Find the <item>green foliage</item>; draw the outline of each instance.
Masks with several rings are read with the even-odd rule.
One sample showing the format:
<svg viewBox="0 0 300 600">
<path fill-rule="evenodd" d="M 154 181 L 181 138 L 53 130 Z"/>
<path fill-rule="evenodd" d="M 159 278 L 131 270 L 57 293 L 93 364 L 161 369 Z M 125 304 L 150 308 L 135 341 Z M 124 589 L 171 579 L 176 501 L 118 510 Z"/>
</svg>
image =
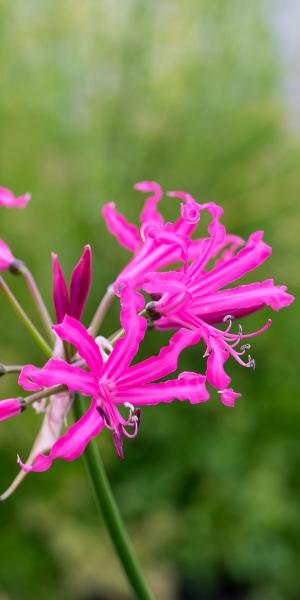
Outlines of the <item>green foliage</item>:
<svg viewBox="0 0 300 600">
<path fill-rule="evenodd" d="M 51 304 L 50 250 L 57 251 L 68 273 L 89 240 L 94 252 L 94 284 L 86 315 L 87 323 L 104 291 L 128 258 L 109 236 L 99 216 L 102 202 L 114 199 L 130 219 L 137 219 L 141 204 L 141 195 L 131 190 L 134 182 L 145 178 L 159 180 L 166 189 L 186 189 L 202 200 L 214 200 L 224 204 L 224 222 L 230 231 L 245 236 L 257 228 L 266 230 L 266 240 L 274 247 L 273 257 L 260 270 L 260 279 L 273 276 L 296 293 L 299 286 L 299 270 L 296 258 L 300 231 L 299 208 L 299 139 L 287 128 L 278 52 L 266 9 L 273 3 L 206 0 L 147 2 L 139 0 L 74 2 L 70 0 L 17 1 L 0 3 L 1 137 L 0 151 L 1 183 L 19 193 L 31 191 L 34 198 L 25 211 L 1 211 L 1 235 L 11 246 L 15 254 L 29 263 Z M 253 352 L 258 366 L 255 374 L 230 363 L 229 370 L 243 396 L 234 411 L 221 406 L 216 393 L 205 406 L 175 405 L 144 410 L 139 439 L 126 443 L 126 462 L 118 463 L 108 434 L 99 441 L 123 512 L 129 522 L 136 544 L 160 598 L 175 598 L 171 588 L 176 577 L 196 579 L 207 589 L 216 588 L 226 579 L 249 585 L 252 599 L 291 600 L 300 594 L 298 563 L 300 548 L 299 499 L 299 379 L 297 363 L 299 308 L 295 305 L 275 317 L 271 330 L 253 342 Z M 15 495 L 0 507 L 1 542 L 0 598 L 19 600 L 85 597 L 100 588 L 127 590 L 95 511 L 80 461 L 75 464 L 57 463 L 48 474 L 30 475 Z M 1 490 L 5 489 L 16 472 L 15 453 L 26 456 L 38 426 L 35 417 L 27 414 L 1 427 Z M 42 358 L 1 298 L 0 357 L 3 362 L 42 362 Z M 193 350 L 183 358 L 182 366 L 194 371 L 201 368 L 200 352 Z M 17 295 L 30 312 L 30 305 L 21 281 L 9 279 Z M 116 304 L 102 331 L 105 335 L 118 328 Z M 142 352 L 157 352 L 160 336 L 152 331 Z M 262 325 L 268 313 L 250 317 L 244 325 L 248 330 Z M 1 380 L 1 397 L 11 396 L 17 390 L 12 381 Z M 167 586 L 164 581 L 166 569 L 171 575 Z"/>
</svg>

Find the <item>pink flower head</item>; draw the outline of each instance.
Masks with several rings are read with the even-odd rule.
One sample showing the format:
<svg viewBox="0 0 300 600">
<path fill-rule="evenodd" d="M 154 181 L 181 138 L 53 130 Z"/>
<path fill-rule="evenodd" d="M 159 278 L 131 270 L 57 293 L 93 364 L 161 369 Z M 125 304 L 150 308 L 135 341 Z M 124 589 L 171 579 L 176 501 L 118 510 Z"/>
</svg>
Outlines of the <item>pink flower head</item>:
<svg viewBox="0 0 300 600">
<path fill-rule="evenodd" d="M 168 346 L 161 349 L 158 355 L 131 366 L 132 361 L 145 334 L 148 322 L 137 313 L 143 308 L 144 301 L 142 296 L 134 291 L 132 284 L 128 280 L 124 280 L 119 291 L 121 299 L 121 324 L 125 332 L 124 337 L 118 340 L 106 362 L 103 359 L 98 345 L 80 322 L 67 315 L 61 324 L 53 327 L 60 339 L 75 346 L 88 367 L 88 371 L 60 360 L 50 359 L 41 370 L 31 365 L 24 367 L 20 375 L 19 382 L 26 390 L 37 390 L 54 385 L 64 384 L 70 392 L 78 391 L 85 395 L 92 397 L 91 405 L 83 417 L 70 428 L 52 447 L 49 455 L 39 454 L 31 467 L 19 461 L 24 470 L 42 471 L 48 469 L 56 457 L 71 461 L 83 452 L 89 440 L 106 427 L 112 431 L 115 448 L 119 457 L 123 457 L 123 436 L 131 438 L 137 435 L 140 418 L 140 411 L 139 407 L 177 400 L 188 400 L 192 403 L 197 403 L 207 400 L 209 396 L 205 387 L 205 377 L 191 372 L 182 373 L 177 379 L 154 383 L 177 369 L 179 353 L 187 346 L 198 343 L 200 333 L 183 329 L 179 330 L 171 339 Z M 120 409 L 123 407 L 130 412 L 126 419 Z"/>
<path fill-rule="evenodd" d="M 142 285 L 145 275 L 151 271 L 155 271 L 163 267 L 183 261 L 186 269 L 187 262 L 199 254 L 199 249 L 202 245 L 202 240 L 194 240 L 189 237 L 194 231 L 200 218 L 200 210 L 208 208 L 209 204 L 201 206 L 197 204 L 190 194 L 179 192 L 172 192 L 168 195 L 182 199 L 181 210 L 181 216 L 174 224 L 165 222 L 157 207 L 163 195 L 161 187 L 155 182 L 142 181 L 134 186 L 139 191 L 149 194 L 140 216 L 141 224 L 141 229 L 127 221 L 116 209 L 114 203 L 105 204 L 102 209 L 102 214 L 109 230 L 117 239 L 122 246 L 132 252 L 134 256 L 118 277 L 114 288 L 117 294 L 119 281 L 125 276 L 133 279 L 136 286 Z"/>
<path fill-rule="evenodd" d="M 3 271 L 7 270 L 13 265 L 16 260 L 7 244 L 2 240 L 0 238 L 0 272 Z"/>
<path fill-rule="evenodd" d="M 92 273 L 91 262 L 92 258 L 90 245 L 86 245 L 83 253 L 78 263 L 73 270 L 70 285 L 70 293 L 68 292 L 67 285 L 57 255 L 52 252 L 53 276 L 53 298 L 56 312 L 57 322 L 61 322 L 66 314 L 80 320 L 83 313 L 87 298 L 89 293 L 91 281 L 91 271 Z"/>
<path fill-rule="evenodd" d="M 31 194 L 27 193 L 17 197 L 8 189 L 3 187 L 0 187 L 0 206 L 11 207 L 16 207 L 21 208 L 25 207 L 28 202 L 29 202 L 31 198 Z"/>
<path fill-rule="evenodd" d="M 15 398 L 13 399 L 9 399 L 0 401 L 0 421 L 2 421 L 10 418 L 19 414 L 24 410 L 25 406 L 24 402 L 19 398 Z"/>
<path fill-rule="evenodd" d="M 270 326 L 270 319 L 260 331 L 245 335 L 240 325 L 236 334 L 231 331 L 232 321 L 268 306 L 277 311 L 291 303 L 294 298 L 286 292 L 286 286 L 275 286 L 273 280 L 269 279 L 265 281 L 223 289 L 253 270 L 265 261 L 271 255 L 271 249 L 263 240 L 263 232 L 259 231 L 252 234 L 245 245 L 235 254 L 236 249 L 241 245 L 242 240 L 228 235 L 219 221 L 222 211 L 218 206 L 209 204 L 198 206 L 206 207 L 212 215 L 212 221 L 208 228 L 209 237 L 203 239 L 199 249 L 199 254 L 187 269 L 162 273 L 153 272 L 146 276 L 143 289 L 158 300 L 149 304 L 156 315 L 156 327 L 161 328 L 187 327 L 199 331 L 206 345 L 207 367 L 207 381 L 222 393 L 224 404 L 231 405 L 236 395 L 227 389 L 231 378 L 224 372 L 224 364 L 231 354 L 241 364 L 248 367 L 254 367 L 254 362 L 250 355 L 246 362 L 241 358 L 251 346 L 245 343 L 238 349 L 237 347 L 244 339 L 259 334 Z M 225 331 L 212 326 L 226 321 L 228 326 Z M 208 263 L 217 258 L 210 269 Z"/>
</svg>

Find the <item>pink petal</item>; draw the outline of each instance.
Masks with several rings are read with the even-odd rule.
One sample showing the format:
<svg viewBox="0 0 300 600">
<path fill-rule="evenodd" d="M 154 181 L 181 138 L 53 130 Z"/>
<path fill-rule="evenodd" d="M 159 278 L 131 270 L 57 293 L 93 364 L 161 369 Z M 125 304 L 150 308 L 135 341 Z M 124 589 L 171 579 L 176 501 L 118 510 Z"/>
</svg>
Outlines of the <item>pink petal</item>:
<svg viewBox="0 0 300 600">
<path fill-rule="evenodd" d="M 155 405 L 161 403 L 168 403 L 177 400 L 188 400 L 193 404 L 208 400 L 209 395 L 205 387 L 205 377 L 194 373 L 185 372 L 180 375 L 178 379 L 163 382 L 130 387 L 123 389 L 119 385 L 114 396 L 114 401 L 118 403 L 130 402 L 134 405 L 140 406 L 145 405 Z"/>
<path fill-rule="evenodd" d="M 235 252 L 239 247 L 244 245 L 245 241 L 241 237 L 231 234 L 227 234 L 223 241 L 217 247 L 214 254 L 215 256 L 220 255 L 220 257 L 215 264 L 220 264 L 232 258 L 235 254 Z"/>
<path fill-rule="evenodd" d="M 220 390 L 224 390 L 229 385 L 231 378 L 227 374 L 224 369 L 223 365 L 229 359 L 229 354 L 224 348 L 221 341 L 214 337 L 210 335 L 209 340 L 210 354 L 207 360 L 207 368 L 206 373 L 207 381 L 214 387 Z"/>
<path fill-rule="evenodd" d="M 18 463 L 25 472 L 34 471 L 40 472 L 47 470 L 51 467 L 53 460 L 60 458 L 68 461 L 72 461 L 82 454 L 90 440 L 98 434 L 104 426 L 104 422 L 97 411 L 95 399 L 86 413 L 61 437 L 53 445 L 49 455 L 39 454 L 36 458 L 32 466 L 25 465 L 18 456 Z"/>
<path fill-rule="evenodd" d="M 118 388 L 138 385 L 154 381 L 163 377 L 173 372 L 177 369 L 179 356 L 182 351 L 187 347 L 198 343 L 200 336 L 200 332 L 192 331 L 185 329 L 180 329 L 170 340 L 168 346 L 162 348 L 157 356 L 151 357 L 129 368 L 125 374 L 118 380 Z"/>
<path fill-rule="evenodd" d="M 62 360 L 54 359 L 50 359 L 41 369 L 37 368 L 33 365 L 26 365 L 22 370 L 19 377 L 19 385 L 25 389 L 31 391 L 36 390 L 40 390 L 44 387 L 48 388 L 57 385 L 65 385 L 69 391 L 78 391 L 86 395 L 93 396 L 97 391 L 97 385 L 94 378 L 91 374 L 76 366 L 69 364 Z"/>
<path fill-rule="evenodd" d="M 91 282 L 92 268 L 91 264 L 92 258 L 90 245 L 86 245 L 83 254 L 78 263 L 75 267 L 72 273 L 70 285 L 70 305 L 69 314 L 76 319 L 80 320 L 82 316 L 90 289 Z"/>
<path fill-rule="evenodd" d="M 263 232 L 259 231 L 254 233 L 250 236 L 246 245 L 243 249 L 239 251 L 237 255 L 216 267 L 191 286 L 190 291 L 197 293 L 202 291 L 207 294 L 215 290 L 220 289 L 225 286 L 236 280 L 257 267 L 265 261 L 270 255 L 272 251 L 270 247 L 262 241 Z M 189 270 L 189 275 L 191 274 Z"/>
<path fill-rule="evenodd" d="M 27 193 L 18 197 L 14 196 L 14 195 L 9 189 L 2 187 L 0 189 L 0 206 L 11 207 L 16 207 L 21 208 L 25 207 L 28 202 L 29 202 L 31 198 L 31 194 Z"/>
<path fill-rule="evenodd" d="M 65 315 L 69 312 L 69 303 L 68 292 L 66 282 L 58 258 L 57 254 L 53 253 L 52 254 L 53 282 L 52 286 L 53 292 L 53 298 L 56 314 L 57 322 L 59 323 L 63 320 Z"/>
<path fill-rule="evenodd" d="M 194 277 L 196 274 L 200 275 L 210 259 L 215 253 L 217 248 L 223 243 L 226 238 L 226 231 L 224 226 L 219 221 L 223 213 L 223 209 L 219 205 L 210 202 L 205 204 L 199 205 L 200 210 L 207 210 L 212 216 L 212 221 L 208 227 L 208 232 L 210 233 L 210 237 L 205 239 L 199 257 L 193 263 L 189 269 L 188 273 L 190 277 Z"/>
<path fill-rule="evenodd" d="M 181 217 L 175 222 L 174 227 L 175 230 L 178 235 L 191 235 L 194 231 L 200 219 L 200 214 L 199 205 L 189 193 L 177 191 L 170 191 L 167 195 L 172 198 L 179 198 L 183 200 L 183 202 L 181 205 Z"/>
<path fill-rule="evenodd" d="M 221 392 L 221 401 L 224 405 L 232 407 L 234 407 L 236 398 L 241 397 L 241 394 L 236 392 L 231 388 L 229 388 Z"/>
<path fill-rule="evenodd" d="M 132 283 L 128 280 L 123 280 L 120 291 L 121 297 L 121 314 L 120 316 L 121 324 L 125 332 L 125 336 L 116 342 L 115 346 L 106 363 L 104 369 L 105 378 L 112 378 L 116 381 L 125 371 L 138 351 L 140 344 L 144 337 L 147 326 L 147 320 L 137 314 L 144 307 L 144 299 L 142 295 L 134 291 Z"/>
<path fill-rule="evenodd" d="M 24 407 L 20 398 L 12 398 L 14 399 L 9 399 L 0 401 L 0 421 L 2 421 L 8 419 L 21 413 L 24 408 Z"/>
<path fill-rule="evenodd" d="M 94 339 L 87 331 L 81 323 L 72 317 L 66 316 L 61 324 L 52 327 L 59 337 L 63 340 L 70 343 L 78 349 L 78 353 L 84 360 L 96 378 L 100 378 L 102 372 L 103 360 L 99 348 Z"/>
<path fill-rule="evenodd" d="M 163 218 L 157 209 L 157 205 L 160 201 L 163 195 L 162 189 L 158 183 L 155 182 L 145 181 L 134 184 L 134 189 L 142 192 L 151 194 L 145 202 L 144 207 L 141 213 L 140 218 L 141 223 L 148 221 L 155 221 L 163 224 Z"/>
<path fill-rule="evenodd" d="M 0 239 L 0 272 L 9 269 L 12 264 L 14 263 L 15 259 L 13 255 L 10 250 L 10 249 L 4 241 Z"/>
<path fill-rule="evenodd" d="M 108 229 L 121 245 L 133 253 L 137 252 L 141 244 L 140 234 L 138 228 L 134 225 L 129 223 L 122 214 L 117 211 L 113 202 L 105 204 L 102 208 L 102 215 L 106 223 Z"/>
<path fill-rule="evenodd" d="M 286 292 L 286 286 L 275 286 L 273 280 L 269 279 L 261 282 L 254 283 L 220 291 L 210 295 L 199 295 L 198 299 L 194 295 L 191 310 L 201 318 L 210 323 L 214 323 L 221 322 L 225 316 L 229 314 L 237 318 L 258 310 L 265 306 L 269 306 L 274 310 L 278 310 L 292 303 L 295 298 Z"/>
</svg>

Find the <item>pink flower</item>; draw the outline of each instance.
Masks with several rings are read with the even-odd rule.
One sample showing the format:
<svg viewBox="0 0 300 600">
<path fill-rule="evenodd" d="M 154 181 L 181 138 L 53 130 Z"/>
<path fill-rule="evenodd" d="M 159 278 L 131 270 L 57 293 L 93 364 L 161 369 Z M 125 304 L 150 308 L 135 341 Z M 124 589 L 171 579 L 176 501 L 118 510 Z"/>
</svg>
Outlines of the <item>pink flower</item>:
<svg viewBox="0 0 300 600">
<path fill-rule="evenodd" d="M 17 197 L 8 189 L 3 187 L 0 187 L 0 206 L 11 207 L 16 207 L 21 208 L 25 207 L 28 202 L 29 202 L 31 198 L 31 194 L 27 193 Z"/>
<path fill-rule="evenodd" d="M 92 397 L 92 402 L 85 415 L 68 430 L 52 447 L 49 455 L 39 454 L 31 467 L 19 462 L 24 470 L 42 471 L 48 469 L 56 457 L 71 461 L 83 452 L 89 440 L 107 426 L 112 432 L 115 447 L 119 457 L 123 458 L 123 436 L 135 437 L 138 431 L 140 416 L 140 411 L 137 407 L 172 401 L 176 399 L 197 403 L 207 400 L 209 396 L 205 388 L 205 377 L 191 372 L 182 373 L 178 379 L 152 383 L 176 370 L 179 354 L 183 349 L 199 340 L 199 333 L 185 329 L 179 330 L 171 339 L 168 346 L 161 349 L 159 355 L 130 366 L 144 337 L 148 322 L 137 313 L 143 308 L 144 301 L 142 296 L 134 291 L 128 280 L 123 282 L 119 291 L 121 298 L 121 324 L 125 332 L 124 338 L 118 340 L 106 362 L 104 362 L 98 345 L 82 325 L 72 317 L 66 316 L 61 324 L 53 327 L 62 340 L 75 346 L 88 367 L 89 372 L 60 360 L 50 359 L 41 370 L 31 365 L 24 367 L 20 375 L 19 382 L 26 390 L 37 390 L 54 385 L 64 384 L 70 392 L 78 391 L 85 395 Z M 127 420 L 120 412 L 121 405 L 130 411 Z"/>
<path fill-rule="evenodd" d="M 144 290 L 158 300 L 150 303 L 150 311 L 156 313 L 156 327 L 166 329 L 184 326 L 200 332 L 206 345 L 207 367 L 207 381 L 221 392 L 223 402 L 228 405 L 233 404 L 236 393 L 227 389 L 231 379 L 224 370 L 224 364 L 231 354 L 242 366 L 254 367 L 255 363 L 249 355 L 247 362 L 241 358 L 251 346 L 244 343 L 238 350 L 237 345 L 246 338 L 257 335 L 269 327 L 271 320 L 259 331 L 249 334 L 244 334 L 240 325 L 236 335 L 231 331 L 232 321 L 268 306 L 277 311 L 283 307 L 287 306 L 295 299 L 286 290 L 286 286 L 275 286 L 273 280 L 269 280 L 223 289 L 253 270 L 265 261 L 271 255 L 271 248 L 262 240 L 263 232 L 259 231 L 252 234 L 242 249 L 235 255 L 235 251 L 241 244 L 242 240 L 228 236 L 219 221 L 222 210 L 214 205 L 198 205 L 199 211 L 205 206 L 212 214 L 212 221 L 208 228 L 210 236 L 203 239 L 199 254 L 187 269 L 183 268 L 179 271 L 153 272 L 145 276 Z M 212 325 L 228 321 L 229 325 L 225 331 Z M 215 264 L 209 269 L 209 262 L 216 258 Z"/>
<path fill-rule="evenodd" d="M 117 294 L 118 283 L 124 276 L 132 278 L 136 286 L 141 285 L 147 273 L 175 263 L 182 260 L 190 260 L 198 254 L 203 240 L 193 240 L 189 237 L 194 231 L 200 218 L 199 206 L 189 194 L 178 192 L 168 193 L 172 197 L 178 197 L 183 201 L 181 207 L 181 216 L 174 224 L 165 222 L 157 207 L 163 195 L 161 187 L 155 182 L 144 181 L 134 185 L 135 189 L 150 194 L 146 201 L 140 216 L 141 224 L 141 230 L 136 226 L 129 223 L 116 209 L 114 203 L 105 204 L 102 209 L 102 213 L 109 231 L 115 236 L 120 244 L 128 250 L 132 252 L 134 256 L 118 277 L 114 288 Z M 210 205 L 202 205 L 206 208 Z"/>
<path fill-rule="evenodd" d="M 69 294 L 64 276 L 57 255 L 52 252 L 53 276 L 53 298 L 56 312 L 57 322 L 61 322 L 66 314 L 80 320 L 83 313 L 87 298 L 89 293 L 91 281 L 91 271 L 92 273 L 91 262 L 92 258 L 90 245 L 86 245 L 83 254 L 78 263 L 73 270 L 70 285 L 70 294 Z"/>
<path fill-rule="evenodd" d="M 15 261 L 16 260 L 7 244 L 2 240 L 0 238 L 0 272 L 3 271 L 7 270 L 12 266 Z"/>
<path fill-rule="evenodd" d="M 19 414 L 24 410 L 25 406 L 25 405 L 22 399 L 18 398 L 13 398 L 15 399 L 9 399 L 0 401 L 0 421 L 2 421 L 10 418 Z"/>
</svg>

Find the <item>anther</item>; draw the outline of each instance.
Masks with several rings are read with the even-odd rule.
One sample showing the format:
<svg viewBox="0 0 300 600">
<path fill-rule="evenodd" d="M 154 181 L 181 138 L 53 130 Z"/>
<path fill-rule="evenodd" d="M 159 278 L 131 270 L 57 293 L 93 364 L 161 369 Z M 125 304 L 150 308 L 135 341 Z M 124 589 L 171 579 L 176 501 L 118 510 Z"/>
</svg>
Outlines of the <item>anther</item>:
<svg viewBox="0 0 300 600">
<path fill-rule="evenodd" d="M 232 315 L 228 314 L 229 315 L 224 316 L 223 321 L 225 323 L 231 321 L 232 321 L 236 318 Z"/>
<path fill-rule="evenodd" d="M 240 349 L 241 351 L 245 351 L 250 349 L 251 348 L 251 344 L 245 344 L 241 346 Z"/>
</svg>

